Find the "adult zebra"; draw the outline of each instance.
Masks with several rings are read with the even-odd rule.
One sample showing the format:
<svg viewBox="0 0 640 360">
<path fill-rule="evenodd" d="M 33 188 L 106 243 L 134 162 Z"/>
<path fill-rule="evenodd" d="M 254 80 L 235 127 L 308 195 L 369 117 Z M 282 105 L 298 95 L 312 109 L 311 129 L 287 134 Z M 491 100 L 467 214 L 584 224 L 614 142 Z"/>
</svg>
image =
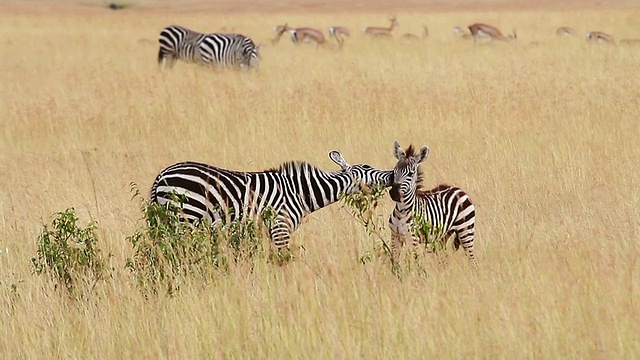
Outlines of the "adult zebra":
<svg viewBox="0 0 640 360">
<path fill-rule="evenodd" d="M 411 233 L 413 244 L 417 245 L 420 237 L 413 223 L 416 217 L 428 222 L 432 229 L 428 240 L 443 243 L 452 235 L 454 236 L 453 244 L 456 251 L 462 244 L 472 266 L 477 269 L 477 263 L 474 255 L 475 209 L 467 194 L 461 189 L 454 186 L 442 185 L 430 190 L 422 190 L 422 174 L 419 165 L 428 156 L 429 147 L 425 145 L 417 154 L 414 147 L 410 145 L 405 152 L 396 140 L 394 147 L 394 153 L 398 161 L 393 171 L 393 182 L 390 192 L 390 196 L 396 203 L 395 208 L 389 219 L 389 223 L 392 234 L 392 242 L 393 254 L 396 259 L 399 255 L 399 249 L 404 244 L 407 234 Z"/>
<path fill-rule="evenodd" d="M 171 25 L 162 30 L 159 37 L 158 65 L 165 61 L 167 67 L 171 68 L 177 59 L 190 63 L 198 63 L 204 65 L 212 64 L 230 67 L 257 67 L 259 62 L 259 47 L 249 37 L 239 34 L 221 34 L 215 33 L 205 34 L 197 32 L 181 26 Z"/>
<path fill-rule="evenodd" d="M 342 168 L 338 171 L 326 172 L 306 162 L 286 162 L 279 167 L 261 172 L 243 172 L 228 170 L 194 162 L 183 162 L 169 166 L 156 177 L 151 190 L 151 201 L 161 205 L 168 203 L 176 205 L 173 194 L 184 195 L 183 216 L 190 221 L 205 219 L 214 224 L 240 219 L 257 219 L 266 207 L 271 207 L 276 215 L 269 232 L 276 248 L 288 247 L 291 235 L 301 224 L 303 217 L 337 201 L 341 195 L 359 191 L 361 185 L 370 185 L 379 184 L 389 187 L 392 182 L 392 171 L 379 170 L 365 164 L 350 165 L 339 152 L 334 150 L 329 153 L 330 158 Z"/>
</svg>

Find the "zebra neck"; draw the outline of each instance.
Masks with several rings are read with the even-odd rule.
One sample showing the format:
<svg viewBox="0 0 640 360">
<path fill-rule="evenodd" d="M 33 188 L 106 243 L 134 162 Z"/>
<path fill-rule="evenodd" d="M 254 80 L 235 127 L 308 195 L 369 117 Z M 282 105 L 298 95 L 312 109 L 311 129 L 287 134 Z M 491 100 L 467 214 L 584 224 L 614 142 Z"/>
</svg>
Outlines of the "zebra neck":
<svg viewBox="0 0 640 360">
<path fill-rule="evenodd" d="M 401 202 L 397 202 L 394 211 L 394 217 L 400 219 L 404 219 L 407 221 L 412 221 L 412 213 L 417 204 L 417 200 L 415 194 L 409 199 Z"/>
<path fill-rule="evenodd" d="M 340 195 L 348 191 L 350 185 L 353 181 L 350 175 L 341 171 L 335 172 L 325 172 L 304 162 L 303 164 L 297 164 L 295 171 L 288 171 L 287 174 L 293 191 L 297 196 L 305 212 L 310 213 L 325 207 L 339 200 Z"/>
</svg>

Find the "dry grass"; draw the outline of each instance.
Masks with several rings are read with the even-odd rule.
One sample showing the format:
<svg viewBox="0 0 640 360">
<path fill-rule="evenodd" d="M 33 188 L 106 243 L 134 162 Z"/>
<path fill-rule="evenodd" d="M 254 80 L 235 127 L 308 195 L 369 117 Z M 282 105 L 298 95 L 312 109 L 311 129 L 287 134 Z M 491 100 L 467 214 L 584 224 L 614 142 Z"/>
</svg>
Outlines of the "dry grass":
<svg viewBox="0 0 640 360">
<path fill-rule="evenodd" d="M 639 12 L 560 12 L 397 14 L 402 32 L 421 32 L 421 23 L 428 23 L 432 35 L 426 42 L 366 41 L 356 32 L 343 51 L 293 47 L 285 38 L 276 47 L 268 43 L 276 23 L 325 27 L 340 24 L 356 28 L 385 22 L 383 15 L 237 15 L 224 16 L 96 12 L 79 16 L 2 15 L 0 23 L 1 64 L 0 149 L 0 310 L 2 314 L 0 352 L 7 358 L 67 357 L 90 358 L 461 358 L 632 358 L 640 356 L 640 274 L 639 191 L 640 74 L 637 70 L 638 48 L 587 46 L 582 38 L 555 39 L 556 26 L 611 32 L 616 38 L 639 37 L 633 28 Z M 192 159 L 234 169 L 259 170 L 300 158 L 326 169 L 335 168 L 326 154 L 339 148 L 349 160 L 387 168 L 393 167 L 392 140 L 432 147 L 425 168 L 427 184 L 453 183 L 467 189 L 477 207 L 479 275 L 472 277 L 462 252 L 452 254 L 449 266 L 432 271 L 428 280 L 414 273 L 399 283 L 382 264 L 359 265 L 357 258 L 373 241 L 339 204 L 312 215 L 294 237 L 307 248 L 304 259 L 282 268 L 263 265 L 253 274 L 237 271 L 205 288 L 194 285 L 175 298 L 144 301 L 123 265 L 132 248 L 124 241 L 141 217 L 127 186 L 132 180 L 145 189 L 159 170 L 173 162 Z M 104 248 L 114 254 L 115 278 L 92 300 L 79 305 L 66 302 L 44 279 L 29 275 L 37 234 L 52 213 L 72 206 L 76 208 L 84 221 L 98 219 Z M 155 39 L 161 28 L 174 22 L 204 31 L 230 25 L 264 43 L 262 67 L 254 73 L 214 72 L 179 63 L 171 72 L 157 70 Z M 450 28 L 480 20 L 519 30 L 519 42 L 475 45 L 451 38 Z M 15 283 L 20 297 L 12 301 L 10 285 Z M 382 215 L 393 206 L 387 197 Z"/>
</svg>

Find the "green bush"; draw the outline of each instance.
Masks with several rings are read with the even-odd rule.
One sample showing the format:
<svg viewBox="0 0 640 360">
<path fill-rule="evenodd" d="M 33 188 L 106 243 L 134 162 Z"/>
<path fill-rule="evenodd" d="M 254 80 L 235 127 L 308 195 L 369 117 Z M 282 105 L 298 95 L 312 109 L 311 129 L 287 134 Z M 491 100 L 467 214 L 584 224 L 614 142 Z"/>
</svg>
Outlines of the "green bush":
<svg viewBox="0 0 640 360">
<path fill-rule="evenodd" d="M 162 288 L 166 288 L 166 292 L 171 295 L 179 291 L 181 284 L 188 280 L 198 279 L 204 282 L 230 271 L 232 265 L 239 264 L 248 265 L 252 272 L 256 259 L 265 258 L 264 234 L 262 225 L 268 226 L 276 214 L 270 209 L 263 211 L 261 223 L 252 220 L 234 221 L 214 227 L 206 221 L 191 223 L 182 218 L 181 214 L 186 198 L 174 194 L 174 200 L 179 206 L 168 203 L 164 205 L 153 203 L 141 196 L 138 187 L 132 183 L 133 198 L 139 198 L 141 210 L 144 215 L 144 225 L 126 239 L 133 247 L 134 255 L 126 261 L 126 266 L 132 273 L 143 292 L 155 294 Z"/>
<path fill-rule="evenodd" d="M 362 187 L 361 192 L 342 196 L 341 201 L 353 217 L 365 227 L 369 236 L 373 238 L 372 248 L 364 251 L 359 258 L 360 263 L 365 264 L 378 260 L 389 264 L 391 272 L 400 280 L 404 271 L 416 271 L 423 277 L 427 276 L 419 249 L 414 249 L 412 245 L 404 247 L 404 251 L 410 251 L 413 256 L 406 256 L 404 261 L 400 262 L 392 256 L 391 244 L 383 235 L 383 231 L 388 225 L 388 216 L 376 214 L 375 211 L 385 194 L 385 186 L 375 186 L 371 187 Z M 419 244 L 423 244 L 427 252 L 436 254 L 439 262 L 446 261 L 445 242 L 439 235 L 443 232 L 441 227 L 434 229 L 430 222 L 419 216 L 415 216 L 410 231 L 419 239 Z M 407 244 L 411 244 L 411 239 L 407 239 Z"/>
<path fill-rule="evenodd" d="M 387 219 L 384 215 L 376 214 L 375 209 L 379 206 L 381 199 L 386 195 L 386 187 L 382 185 L 367 186 L 361 185 L 359 192 L 344 195 L 339 199 L 343 205 L 356 220 L 364 226 L 369 236 L 373 238 L 372 250 L 367 250 L 360 256 L 359 261 L 363 264 L 370 262 L 375 258 L 383 257 L 393 262 L 391 251 L 389 244 L 385 239 L 382 233 L 387 225 Z"/>
<path fill-rule="evenodd" d="M 43 230 L 38 237 L 37 244 L 38 248 L 36 257 L 32 258 L 33 272 L 38 275 L 47 274 L 55 283 L 55 289 L 63 288 L 69 296 L 75 299 L 88 296 L 94 289 L 97 283 L 110 275 L 104 258 L 98 244 L 98 240 L 95 233 L 97 229 L 97 223 L 92 221 L 84 228 L 78 225 L 78 219 L 74 209 L 70 208 L 62 212 L 58 212 L 50 225 L 45 224 Z"/>
<path fill-rule="evenodd" d="M 445 238 L 441 236 L 443 231 L 442 224 L 435 228 L 434 228 L 431 222 L 416 214 L 414 216 L 411 232 L 418 237 L 420 244 L 423 244 L 428 252 L 438 255 L 443 254 L 446 246 Z"/>
</svg>

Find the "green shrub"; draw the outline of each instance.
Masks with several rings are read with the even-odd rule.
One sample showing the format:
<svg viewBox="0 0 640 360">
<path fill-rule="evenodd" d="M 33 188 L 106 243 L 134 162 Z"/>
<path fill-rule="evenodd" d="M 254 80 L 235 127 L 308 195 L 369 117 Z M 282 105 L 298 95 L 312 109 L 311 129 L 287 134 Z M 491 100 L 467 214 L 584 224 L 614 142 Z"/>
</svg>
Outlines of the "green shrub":
<svg viewBox="0 0 640 360">
<path fill-rule="evenodd" d="M 386 187 L 382 185 L 367 186 L 361 185 L 360 192 L 344 195 L 339 199 L 343 205 L 356 220 L 364 226 L 369 236 L 373 238 L 372 250 L 367 250 L 360 256 L 359 261 L 363 264 L 370 262 L 375 258 L 383 257 L 390 260 L 393 264 L 393 259 L 391 255 L 391 250 L 389 244 L 382 234 L 387 225 L 387 219 L 384 215 L 376 214 L 375 210 L 386 193 Z"/>
<path fill-rule="evenodd" d="M 376 214 L 375 210 L 386 193 L 384 186 L 375 186 L 371 187 L 363 187 L 361 192 L 342 196 L 341 201 L 355 219 L 365 227 L 369 236 L 373 238 L 372 248 L 361 253 L 359 262 L 363 264 L 378 260 L 389 264 L 391 272 L 401 280 L 403 272 L 416 270 L 422 276 L 427 276 L 419 249 L 414 249 L 412 245 L 404 247 L 404 251 L 410 251 L 413 256 L 406 256 L 404 261 L 400 262 L 392 256 L 391 244 L 383 235 L 383 231 L 388 225 L 388 216 Z M 415 216 L 410 231 L 419 239 L 419 244 L 423 244 L 427 252 L 436 254 L 439 262 L 446 261 L 445 243 L 440 235 L 443 231 L 441 227 L 434 229 L 430 222 L 419 216 Z M 407 244 L 411 244 L 411 239 L 407 239 Z"/>
<path fill-rule="evenodd" d="M 74 209 L 70 208 L 62 212 L 58 212 L 50 225 L 45 225 L 37 240 L 37 256 L 32 258 L 33 272 L 38 275 L 47 274 L 55 283 L 55 289 L 62 288 L 72 298 L 76 299 L 88 296 L 94 289 L 97 283 L 110 275 L 104 258 L 98 244 L 98 240 L 95 233 L 97 229 L 97 223 L 92 221 L 84 228 L 78 225 L 78 219 Z"/>
<path fill-rule="evenodd" d="M 442 225 L 441 225 L 434 229 L 431 222 L 416 214 L 414 216 L 411 230 L 414 235 L 418 237 L 420 244 L 423 244 L 428 252 L 438 255 L 443 253 L 446 244 L 445 239 L 441 236 L 443 231 Z"/>
<path fill-rule="evenodd" d="M 238 264 L 247 265 L 253 271 L 256 259 L 265 259 L 264 233 L 262 225 L 268 226 L 276 216 L 271 209 L 264 210 L 261 223 L 248 219 L 241 221 L 234 221 L 214 227 L 207 221 L 189 222 L 184 220 L 181 215 L 186 199 L 182 196 L 174 194 L 174 200 L 178 206 L 168 203 L 164 205 L 153 203 L 141 196 L 138 187 L 132 183 L 133 198 L 139 198 L 141 210 L 144 215 L 144 225 L 126 239 L 133 247 L 134 255 L 126 261 L 126 266 L 134 276 L 138 284 L 145 293 L 157 294 L 161 288 L 166 288 L 167 294 L 174 294 L 185 281 L 196 279 L 204 282 L 230 271 L 232 266 Z"/>
</svg>

